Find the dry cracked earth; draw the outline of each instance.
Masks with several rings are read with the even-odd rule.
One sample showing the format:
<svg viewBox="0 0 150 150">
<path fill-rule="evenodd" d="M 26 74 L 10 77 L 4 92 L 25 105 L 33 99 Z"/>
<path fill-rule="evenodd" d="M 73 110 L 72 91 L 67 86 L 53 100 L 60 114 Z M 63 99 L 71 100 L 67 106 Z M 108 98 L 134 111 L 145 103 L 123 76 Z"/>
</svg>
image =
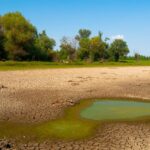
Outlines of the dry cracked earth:
<svg viewBox="0 0 150 150">
<path fill-rule="evenodd" d="M 104 98 L 133 98 L 142 99 L 146 101 L 150 101 L 150 67 L 117 67 L 115 68 L 112 67 L 108 68 L 87 68 L 65 69 L 36 70 L 16 71 L 0 71 L 0 121 L 8 121 L 36 123 L 45 121 L 55 119 L 63 115 L 63 111 L 68 107 L 76 104 L 79 100 L 83 99 Z M 150 150 L 150 123 L 135 122 L 137 123 L 114 123 L 104 124 L 97 132 L 97 133 L 90 138 L 78 141 L 55 141 L 49 140 L 39 143 L 30 141 L 26 143 L 18 143 L 13 139 L 7 139 L 5 138 L 0 140 L 0 150 L 10 149 L 13 150 Z"/>
</svg>

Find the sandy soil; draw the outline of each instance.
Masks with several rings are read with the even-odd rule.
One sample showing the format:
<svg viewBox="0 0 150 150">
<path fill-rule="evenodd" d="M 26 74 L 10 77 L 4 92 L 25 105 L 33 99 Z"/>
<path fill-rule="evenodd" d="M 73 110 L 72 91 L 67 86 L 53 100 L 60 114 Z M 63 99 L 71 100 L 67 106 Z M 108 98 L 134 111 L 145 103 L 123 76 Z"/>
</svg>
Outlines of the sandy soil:
<svg viewBox="0 0 150 150">
<path fill-rule="evenodd" d="M 8 121 L 31 122 L 39 122 L 48 120 L 56 118 L 63 114 L 63 111 L 66 107 L 74 105 L 77 102 L 82 99 L 96 98 L 109 97 L 118 98 L 122 97 L 127 98 L 137 98 L 146 100 L 150 100 L 150 67 L 132 67 L 114 68 L 88 68 L 66 69 L 37 70 L 21 71 L 14 71 L 0 72 L 0 121 Z M 34 148 L 41 149 L 71 149 L 86 149 L 115 150 L 150 150 L 150 124 L 138 123 L 134 124 L 120 123 L 112 123 L 104 126 L 102 131 L 100 130 L 95 136 L 90 139 L 84 141 L 64 142 L 61 141 L 42 144 L 40 145 L 36 143 L 35 144 L 28 144 L 18 149 L 30 149 Z M 0 141 L 0 145 L 3 145 Z"/>
</svg>

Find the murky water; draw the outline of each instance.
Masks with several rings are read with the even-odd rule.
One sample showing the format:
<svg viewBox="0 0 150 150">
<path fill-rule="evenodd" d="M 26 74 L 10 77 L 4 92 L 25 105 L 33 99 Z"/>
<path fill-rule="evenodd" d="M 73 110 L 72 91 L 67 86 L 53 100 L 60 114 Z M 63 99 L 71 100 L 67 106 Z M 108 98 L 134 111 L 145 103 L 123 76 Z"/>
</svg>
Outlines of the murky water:
<svg viewBox="0 0 150 150">
<path fill-rule="evenodd" d="M 102 101 L 97 101 L 93 102 L 90 106 L 81 111 L 81 117 L 88 119 L 103 121 L 111 120 L 115 121 L 120 120 L 124 120 L 129 121 L 133 119 L 133 120 L 137 120 L 142 118 L 145 117 L 149 117 L 150 115 L 150 103 L 141 102 L 129 101 L 124 101 L 106 100 L 100 100 Z"/>
<path fill-rule="evenodd" d="M 16 138 L 20 140 L 30 139 L 37 139 L 39 140 L 47 138 L 62 139 L 79 139 L 86 138 L 92 135 L 96 132 L 97 127 L 98 127 L 105 122 L 110 121 L 118 122 L 119 121 L 146 121 L 144 120 L 149 121 L 150 119 L 150 103 L 146 102 L 131 101 L 119 100 L 84 100 L 74 106 L 69 108 L 65 111 L 65 115 L 63 117 L 56 120 L 46 122 L 37 124 L 26 124 L 6 122 L 0 122 L 0 138 L 8 137 L 9 138 Z"/>
</svg>

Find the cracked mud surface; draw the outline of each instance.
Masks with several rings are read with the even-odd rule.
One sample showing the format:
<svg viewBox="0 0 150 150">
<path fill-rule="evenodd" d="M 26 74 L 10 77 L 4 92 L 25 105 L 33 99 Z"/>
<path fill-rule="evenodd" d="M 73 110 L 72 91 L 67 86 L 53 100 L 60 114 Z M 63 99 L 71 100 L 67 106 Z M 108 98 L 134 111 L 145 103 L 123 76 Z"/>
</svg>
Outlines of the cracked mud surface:
<svg viewBox="0 0 150 150">
<path fill-rule="evenodd" d="M 24 71 L 12 71 L 0 72 L 0 121 L 34 122 L 40 122 L 54 119 L 62 115 L 63 115 L 63 110 L 68 107 L 73 105 L 82 99 L 98 98 L 109 97 L 118 98 L 122 97 L 127 98 L 139 98 L 149 101 L 150 99 L 150 67 L 125 67 L 121 68 L 89 68 L 67 69 L 36 70 Z M 88 139 L 80 141 L 47 141 L 40 143 L 29 142 L 24 144 L 15 142 L 15 139 L 5 139 L 0 140 L 0 149 L 41 149 L 45 150 L 50 149 L 54 150 L 61 149 L 69 150 L 73 149 L 106 150 L 150 150 L 150 123 L 139 123 L 110 123 L 105 125 L 97 131 L 97 134 Z"/>
</svg>

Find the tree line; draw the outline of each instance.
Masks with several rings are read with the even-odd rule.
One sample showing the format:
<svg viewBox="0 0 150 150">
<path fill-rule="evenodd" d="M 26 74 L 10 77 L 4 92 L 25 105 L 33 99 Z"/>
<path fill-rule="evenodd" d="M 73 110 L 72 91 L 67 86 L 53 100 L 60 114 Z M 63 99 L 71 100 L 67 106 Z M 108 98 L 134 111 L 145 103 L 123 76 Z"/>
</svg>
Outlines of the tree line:
<svg viewBox="0 0 150 150">
<path fill-rule="evenodd" d="M 47 36 L 46 31 L 38 32 L 36 27 L 32 24 L 19 12 L 15 12 L 13 13 L 8 13 L 0 17 L 0 60 L 6 60 L 29 61 L 78 61 L 76 60 L 85 61 L 91 61 L 89 62 L 109 60 L 118 61 L 122 57 L 126 57 L 129 52 L 129 49 L 127 44 L 124 40 L 120 39 L 116 39 L 111 43 L 109 42 L 109 38 L 103 38 L 103 35 L 100 31 L 97 36 L 91 37 L 92 32 L 87 29 L 80 29 L 77 35 L 73 38 L 63 37 L 61 41 L 60 48 L 59 50 L 54 50 L 56 43 L 54 39 Z"/>
</svg>

